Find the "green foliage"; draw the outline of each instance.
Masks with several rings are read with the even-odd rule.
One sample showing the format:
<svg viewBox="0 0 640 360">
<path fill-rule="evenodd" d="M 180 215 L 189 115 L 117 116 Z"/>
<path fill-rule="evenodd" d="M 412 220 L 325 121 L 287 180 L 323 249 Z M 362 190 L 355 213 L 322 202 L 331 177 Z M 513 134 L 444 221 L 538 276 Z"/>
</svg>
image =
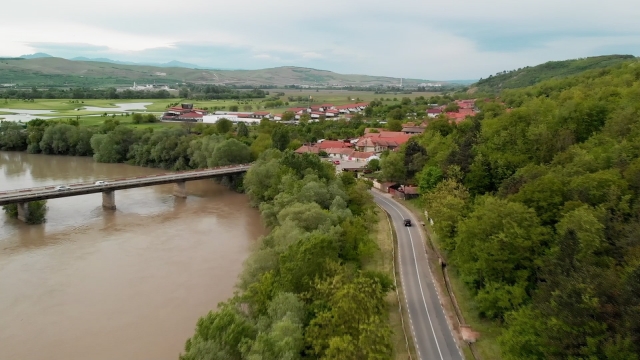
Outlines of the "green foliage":
<svg viewBox="0 0 640 360">
<path fill-rule="evenodd" d="M 609 56 L 599 56 L 573 60 L 559 61 L 553 61 L 540 65 L 532 67 L 527 67 L 516 70 L 503 72 L 479 81 L 474 85 L 478 87 L 479 91 L 488 92 L 496 92 L 503 89 L 510 89 L 526 87 L 549 79 L 569 76 L 590 70 L 611 67 L 634 58 L 632 55 L 611 55 Z"/>
<path fill-rule="evenodd" d="M 2 206 L 3 210 L 7 215 L 8 217 L 13 218 L 17 218 L 18 216 L 18 208 L 17 204 L 7 204 L 9 205 L 4 205 Z"/>
<path fill-rule="evenodd" d="M 46 215 L 48 208 L 46 205 L 46 200 L 42 200 L 38 201 L 33 201 L 29 202 L 27 206 L 28 210 L 28 215 L 26 221 L 29 224 L 40 224 L 46 222 Z M 8 205 L 1 206 L 9 218 L 18 218 L 18 204 L 10 204 Z"/>
<path fill-rule="evenodd" d="M 496 322 L 503 331 L 498 341 L 505 359 L 637 359 L 640 352 L 640 314 L 639 307 L 640 217 L 640 72 L 637 59 L 619 63 L 620 57 L 586 59 L 559 64 L 548 64 L 538 69 L 558 77 L 524 89 L 502 91 L 499 99 L 475 102 L 483 112 L 453 127 L 435 121 L 415 140 L 426 149 L 426 159 L 416 178 L 441 249 L 451 269 L 470 290 L 473 303 L 469 306 L 482 317 Z M 499 78 L 505 87 L 512 87 L 516 81 L 529 81 L 527 70 Z M 603 66 L 610 60 L 619 64 L 570 77 L 559 77 L 589 67 Z M 402 171 L 383 161 L 383 173 L 396 174 Z M 404 165 L 405 176 L 410 166 Z"/>
<path fill-rule="evenodd" d="M 286 150 L 288 146 L 290 141 L 289 130 L 286 126 L 278 126 L 272 131 L 271 138 L 272 146 L 277 149 L 281 151 Z"/>
<path fill-rule="evenodd" d="M 372 172 L 378 171 L 381 169 L 380 162 L 380 160 L 374 158 L 369 161 L 366 166 L 367 170 L 374 171 Z"/>
<path fill-rule="evenodd" d="M 12 122 L 8 121 L 0 121 L 0 150 L 23 151 L 27 149 L 27 132 L 23 130 L 25 130 L 25 126 L 19 123 Z"/>
<path fill-rule="evenodd" d="M 188 341 L 181 359 L 259 359 L 346 358 L 365 358 L 388 359 L 391 355 L 392 347 L 384 297 L 393 287 L 392 280 L 383 274 L 358 271 L 363 259 L 370 255 L 376 246 L 370 236 L 375 208 L 366 183 L 356 180 L 350 173 L 336 177 L 332 166 L 315 155 L 269 149 L 262 153 L 245 177 L 244 186 L 254 205 L 258 205 L 265 221 L 272 229 L 246 263 L 239 285 L 241 291 L 229 302 L 200 320 L 194 336 Z"/>
<path fill-rule="evenodd" d="M 215 125 L 216 126 L 216 130 L 221 134 L 225 134 L 229 132 L 233 127 L 233 124 L 229 119 L 223 118 L 217 121 Z"/>
<path fill-rule="evenodd" d="M 387 124 L 387 128 L 389 131 L 393 131 L 397 132 L 402 131 L 402 123 L 400 120 L 396 119 L 391 119 L 393 120 L 389 120 Z"/>
<path fill-rule="evenodd" d="M 398 182 L 403 183 L 406 179 L 407 174 L 407 170 L 404 165 L 404 155 L 400 152 L 390 152 L 387 156 L 382 158 L 380 163 L 382 171 L 383 178 L 388 181 Z"/>
<path fill-rule="evenodd" d="M 423 169 L 418 176 L 418 182 L 420 193 L 424 194 L 430 191 L 436 187 L 443 179 L 443 174 L 439 167 L 433 166 L 428 166 Z"/>
<path fill-rule="evenodd" d="M 237 136 L 240 137 L 249 137 L 249 130 L 245 123 L 243 122 L 239 122 L 237 126 Z"/>
</svg>

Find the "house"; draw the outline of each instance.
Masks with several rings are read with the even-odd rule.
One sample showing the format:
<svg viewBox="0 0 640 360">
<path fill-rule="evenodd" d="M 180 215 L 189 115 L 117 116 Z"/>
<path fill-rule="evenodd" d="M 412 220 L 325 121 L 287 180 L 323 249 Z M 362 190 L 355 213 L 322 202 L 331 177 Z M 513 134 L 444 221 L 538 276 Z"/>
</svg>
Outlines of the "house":
<svg viewBox="0 0 640 360">
<path fill-rule="evenodd" d="M 273 120 L 278 121 L 282 120 L 282 114 L 274 114 L 273 116 Z"/>
<path fill-rule="evenodd" d="M 319 154 L 320 149 L 319 148 L 319 147 L 312 145 L 304 145 L 299 148 L 295 150 L 295 152 L 301 154 L 306 153 L 310 153 Z"/>
<path fill-rule="evenodd" d="M 408 200 L 413 199 L 419 197 L 418 188 L 414 186 L 409 186 L 403 185 L 397 186 L 398 185 L 390 187 L 390 192 L 393 197 L 404 200 Z"/>
<path fill-rule="evenodd" d="M 305 108 L 290 108 L 286 111 L 294 112 L 293 113 L 297 115 L 301 115 L 307 112 L 307 109 Z"/>
<path fill-rule="evenodd" d="M 318 119 L 322 116 L 326 116 L 325 113 L 317 111 L 314 111 L 310 113 L 310 117 L 313 119 Z"/>
<path fill-rule="evenodd" d="M 254 112 L 253 115 L 254 118 L 262 119 L 263 118 L 271 118 L 271 113 L 266 111 L 257 111 L 259 112 Z"/>
<path fill-rule="evenodd" d="M 443 111 L 441 109 L 437 108 L 430 108 L 432 109 L 427 109 L 427 116 L 430 118 L 435 118 L 439 116 Z"/>
<path fill-rule="evenodd" d="M 162 114 L 161 120 L 180 121 L 199 121 L 203 119 L 201 118 L 209 112 L 201 109 L 194 108 L 192 104 L 184 103 L 179 106 L 172 107 L 168 108 L 166 112 Z"/>
<path fill-rule="evenodd" d="M 328 151 L 332 151 L 334 155 L 342 154 L 342 149 L 353 151 L 353 145 L 350 141 L 332 140 L 319 140 L 318 143 L 306 145 L 302 146 L 295 151 L 297 153 L 306 153 L 308 152 L 317 154 L 321 151 L 327 152 L 328 155 L 332 155 Z"/>
<path fill-rule="evenodd" d="M 475 106 L 475 99 L 471 99 L 473 100 L 456 100 L 455 102 L 459 107 L 461 109 L 473 109 Z"/>
<path fill-rule="evenodd" d="M 466 117 L 466 115 L 456 112 L 447 112 L 446 115 L 447 119 L 448 118 L 457 124 L 458 123 L 462 122 Z"/>
<path fill-rule="evenodd" d="M 416 126 L 403 126 L 402 131 L 403 133 L 408 134 L 422 134 L 426 130 L 424 127 Z"/>
<path fill-rule="evenodd" d="M 360 151 L 378 153 L 387 150 L 394 150 L 409 140 L 414 134 L 406 134 L 402 132 L 398 132 L 384 131 L 385 132 L 373 133 L 364 133 L 366 134 L 357 141 L 356 148 Z"/>
</svg>

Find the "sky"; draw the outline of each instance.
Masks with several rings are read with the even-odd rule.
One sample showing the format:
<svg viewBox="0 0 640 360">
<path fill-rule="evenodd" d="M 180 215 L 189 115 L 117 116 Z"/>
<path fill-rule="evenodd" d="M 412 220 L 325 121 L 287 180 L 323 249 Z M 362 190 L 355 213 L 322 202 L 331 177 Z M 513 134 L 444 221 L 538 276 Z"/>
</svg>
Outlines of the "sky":
<svg viewBox="0 0 640 360">
<path fill-rule="evenodd" d="M 434 80 L 478 79 L 501 71 L 536 65 L 548 61 L 612 54 L 640 55 L 640 7 L 635 0 L 482 0 L 451 0 L 438 2 L 426 0 L 325 0 L 321 1 L 277 0 L 184 0 L 177 2 L 150 0 L 117 0 L 91 5 L 84 0 L 19 0 L 3 6 L 5 16 L 0 24 L 0 56 L 15 56 L 43 52 L 59 57 L 70 58 L 79 56 L 127 61 L 160 63 L 175 60 L 220 69 L 258 69 L 282 66 L 300 66 L 351 74 L 375 75 Z"/>
</svg>

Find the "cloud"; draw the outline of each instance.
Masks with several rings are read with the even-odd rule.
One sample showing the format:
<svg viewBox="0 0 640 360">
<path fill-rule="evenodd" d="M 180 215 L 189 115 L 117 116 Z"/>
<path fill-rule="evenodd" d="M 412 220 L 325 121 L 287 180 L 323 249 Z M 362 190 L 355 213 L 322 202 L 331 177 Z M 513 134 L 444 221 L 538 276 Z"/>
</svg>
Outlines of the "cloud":
<svg viewBox="0 0 640 360">
<path fill-rule="evenodd" d="M 640 55 L 640 7 L 632 0 L 609 0 L 605 6 L 594 0 L 549 0 L 527 1 L 499 0 L 451 0 L 439 3 L 410 0 L 383 1 L 379 0 L 324 0 L 321 11 L 310 11 L 307 4 L 292 0 L 280 0 L 274 2 L 203 0 L 183 0 L 178 8 L 159 6 L 152 0 L 113 0 L 99 11 L 89 10 L 84 0 L 59 0 L 54 3 L 37 0 L 22 0 L 8 4 L 5 10 L 13 15 L 0 22 L 0 32 L 12 35 L 0 38 L 0 56 L 14 56 L 41 51 L 64 57 L 106 57 L 124 61 L 164 62 L 176 60 L 218 68 L 262 68 L 277 65 L 293 65 L 325 69 L 345 73 L 361 73 L 423 79 L 457 79 L 485 77 L 496 72 L 554 60 L 615 53 Z"/>
</svg>

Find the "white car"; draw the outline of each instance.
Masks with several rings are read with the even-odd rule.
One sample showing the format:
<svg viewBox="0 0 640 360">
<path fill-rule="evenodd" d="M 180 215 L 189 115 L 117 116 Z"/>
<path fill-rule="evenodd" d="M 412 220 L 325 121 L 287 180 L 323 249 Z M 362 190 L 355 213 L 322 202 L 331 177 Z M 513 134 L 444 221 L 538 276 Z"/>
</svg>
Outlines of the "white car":
<svg viewBox="0 0 640 360">
<path fill-rule="evenodd" d="M 63 185 L 64 186 L 58 186 L 54 189 L 57 191 L 66 191 L 71 190 L 71 188 L 67 186 Z"/>
<path fill-rule="evenodd" d="M 106 185 L 109 183 L 105 181 L 97 181 L 96 180 L 95 185 Z"/>
</svg>

